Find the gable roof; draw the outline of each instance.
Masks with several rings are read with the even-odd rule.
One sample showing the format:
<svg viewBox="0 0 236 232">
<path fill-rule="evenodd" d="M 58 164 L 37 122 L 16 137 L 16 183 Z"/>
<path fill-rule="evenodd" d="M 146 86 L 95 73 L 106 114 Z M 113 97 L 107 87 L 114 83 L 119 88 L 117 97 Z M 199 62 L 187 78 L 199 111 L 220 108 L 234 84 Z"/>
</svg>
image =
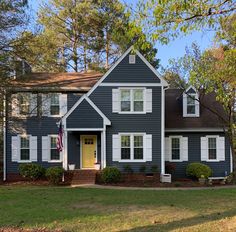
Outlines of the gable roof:
<svg viewBox="0 0 236 232">
<path fill-rule="evenodd" d="M 165 80 L 165 79 L 161 77 L 161 76 L 153 66 L 145 59 L 143 55 L 132 46 L 115 62 L 115 63 L 103 76 L 90 90 L 87 94 L 87 96 L 91 95 L 92 93 L 107 77 L 119 64 L 131 51 L 132 50 L 134 50 L 135 54 L 139 56 L 142 61 L 151 69 L 158 79 L 160 79 L 160 84 L 164 86 L 168 86 L 168 84 Z"/>
<path fill-rule="evenodd" d="M 98 72 L 92 71 L 88 71 L 90 72 L 70 73 L 32 73 L 28 74 L 23 77 L 11 81 L 12 86 L 18 88 L 27 89 L 44 88 L 48 88 L 66 90 L 76 90 L 87 91 L 101 78 L 103 74 Z"/>
<path fill-rule="evenodd" d="M 165 128 L 168 129 L 172 128 L 173 129 L 197 128 L 222 128 L 223 125 L 217 116 L 206 108 L 200 106 L 200 117 L 183 117 L 183 109 L 182 105 L 183 103 L 182 99 L 183 99 L 182 95 L 184 90 L 180 89 L 167 89 L 165 93 Z M 216 100 L 214 94 L 207 94 L 203 100 L 204 105 L 209 105 L 214 106 L 215 110 L 217 110 L 221 115 L 225 115 L 223 108 Z"/>
<path fill-rule="evenodd" d="M 105 126 L 106 125 L 111 125 L 111 122 L 102 112 L 87 96 L 85 93 L 73 106 L 62 118 L 63 121 L 65 122 L 65 121 L 70 114 L 81 104 L 84 100 L 88 102 L 101 117 L 103 118 Z"/>
</svg>

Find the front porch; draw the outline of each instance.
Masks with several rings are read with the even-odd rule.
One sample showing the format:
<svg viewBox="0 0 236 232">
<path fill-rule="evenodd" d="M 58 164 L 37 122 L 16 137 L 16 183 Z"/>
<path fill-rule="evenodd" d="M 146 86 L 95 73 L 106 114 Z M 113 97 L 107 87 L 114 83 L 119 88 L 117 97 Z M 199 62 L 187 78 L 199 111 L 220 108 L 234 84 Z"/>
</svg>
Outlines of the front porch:
<svg viewBox="0 0 236 232">
<path fill-rule="evenodd" d="M 95 164 L 100 164 L 100 167 L 104 167 L 104 160 L 103 155 L 104 157 L 103 146 L 103 131 L 68 131 L 67 134 L 67 153 L 67 161 L 67 168 L 63 167 L 67 170 L 70 170 L 69 166 L 70 167 L 75 166 L 75 170 L 95 170 Z"/>
</svg>

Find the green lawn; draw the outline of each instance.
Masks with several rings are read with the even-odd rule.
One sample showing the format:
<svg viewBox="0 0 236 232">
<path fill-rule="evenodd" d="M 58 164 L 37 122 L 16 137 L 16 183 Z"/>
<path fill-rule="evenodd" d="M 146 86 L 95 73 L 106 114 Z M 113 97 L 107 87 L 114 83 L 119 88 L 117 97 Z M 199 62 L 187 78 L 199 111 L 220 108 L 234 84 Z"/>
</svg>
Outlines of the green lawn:
<svg viewBox="0 0 236 232">
<path fill-rule="evenodd" d="M 2 186 L 0 189 L 0 227 L 46 228 L 50 230 L 55 229 L 60 229 L 64 231 L 236 231 L 236 189 L 198 190 L 182 190 L 162 191 L 140 190 L 122 190 L 94 189 L 54 187 L 14 187 Z"/>
</svg>

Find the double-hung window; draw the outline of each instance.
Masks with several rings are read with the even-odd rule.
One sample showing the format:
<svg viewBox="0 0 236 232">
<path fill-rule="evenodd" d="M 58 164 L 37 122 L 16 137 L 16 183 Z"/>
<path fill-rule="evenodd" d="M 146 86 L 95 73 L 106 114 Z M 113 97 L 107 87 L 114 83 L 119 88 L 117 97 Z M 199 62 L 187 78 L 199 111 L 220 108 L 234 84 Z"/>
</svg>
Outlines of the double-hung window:
<svg viewBox="0 0 236 232">
<path fill-rule="evenodd" d="M 196 105 L 195 94 L 191 94 L 193 95 L 188 95 L 187 98 L 187 114 L 190 115 L 194 115 L 196 112 Z"/>
<path fill-rule="evenodd" d="M 216 147 L 217 142 L 217 138 L 215 137 L 209 137 L 208 140 L 208 159 L 211 160 L 216 160 L 217 158 L 217 145 Z"/>
<path fill-rule="evenodd" d="M 50 97 L 50 115 L 59 115 L 60 113 L 60 107 L 59 98 L 59 94 L 53 93 L 55 94 L 51 94 Z"/>
<path fill-rule="evenodd" d="M 121 160 L 143 160 L 144 156 L 144 149 L 143 145 L 144 137 L 143 135 L 135 134 L 130 134 L 126 135 L 121 135 Z"/>
<path fill-rule="evenodd" d="M 30 112 L 30 95 L 28 94 L 20 94 L 19 97 L 19 111 L 21 115 L 28 115 Z"/>
<path fill-rule="evenodd" d="M 120 106 L 121 112 L 144 112 L 144 89 L 138 88 L 136 89 L 120 89 Z"/>
<path fill-rule="evenodd" d="M 30 160 L 30 140 L 28 136 L 23 136 L 25 137 L 20 137 L 20 160 L 22 161 L 26 161 Z"/>
<path fill-rule="evenodd" d="M 55 136 L 51 136 L 50 139 L 50 159 L 53 160 L 60 160 L 60 153 L 57 148 L 57 137 Z"/>
<path fill-rule="evenodd" d="M 171 139 L 171 159 L 174 160 L 180 160 L 180 138 L 174 137 L 172 138 Z"/>
</svg>

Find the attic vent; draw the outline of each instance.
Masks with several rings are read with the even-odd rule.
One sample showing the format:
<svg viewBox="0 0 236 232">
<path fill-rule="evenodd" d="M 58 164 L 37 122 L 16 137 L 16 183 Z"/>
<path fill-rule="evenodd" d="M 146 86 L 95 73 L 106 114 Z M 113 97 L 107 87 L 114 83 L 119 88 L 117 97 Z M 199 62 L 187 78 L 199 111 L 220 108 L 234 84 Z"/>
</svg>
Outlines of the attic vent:
<svg viewBox="0 0 236 232">
<path fill-rule="evenodd" d="M 134 55 L 129 55 L 129 64 L 135 64 L 135 60 L 136 56 Z"/>
</svg>

